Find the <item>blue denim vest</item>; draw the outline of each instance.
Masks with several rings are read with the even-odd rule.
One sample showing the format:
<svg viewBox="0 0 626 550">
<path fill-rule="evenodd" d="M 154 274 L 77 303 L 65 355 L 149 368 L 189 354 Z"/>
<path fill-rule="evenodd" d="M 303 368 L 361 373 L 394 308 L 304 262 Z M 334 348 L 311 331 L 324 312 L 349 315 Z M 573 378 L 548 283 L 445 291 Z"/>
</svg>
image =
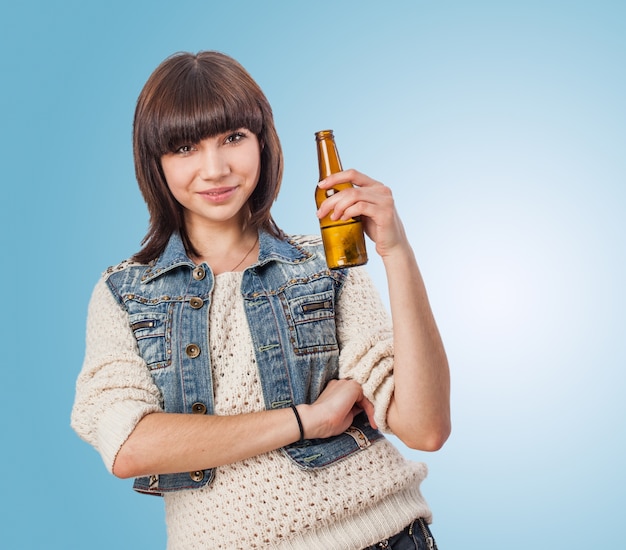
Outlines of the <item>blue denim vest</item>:
<svg viewBox="0 0 626 550">
<path fill-rule="evenodd" d="M 328 270 L 319 241 L 279 240 L 262 231 L 259 237 L 259 261 L 243 273 L 241 293 L 253 343 L 266 409 L 275 409 L 315 401 L 330 379 L 338 378 L 338 348 L 335 324 L 335 306 L 337 297 L 347 275 L 343 270 Z M 179 235 L 174 233 L 160 258 L 148 265 L 125 264 L 109 270 L 107 281 L 112 293 L 127 312 L 140 352 L 161 392 L 164 410 L 172 413 L 213 414 L 214 409 L 209 344 L 208 313 L 213 285 L 213 275 L 207 264 L 196 266 L 187 256 Z M 367 447 L 383 435 L 371 426 L 363 413 L 356 418 L 352 427 L 342 434 L 328 439 L 308 440 L 285 447 L 281 450 L 302 469 L 322 468 Z M 155 494 L 205 486 L 213 480 L 214 470 L 210 470 L 136 478 L 134 486 L 136 491 Z"/>
</svg>

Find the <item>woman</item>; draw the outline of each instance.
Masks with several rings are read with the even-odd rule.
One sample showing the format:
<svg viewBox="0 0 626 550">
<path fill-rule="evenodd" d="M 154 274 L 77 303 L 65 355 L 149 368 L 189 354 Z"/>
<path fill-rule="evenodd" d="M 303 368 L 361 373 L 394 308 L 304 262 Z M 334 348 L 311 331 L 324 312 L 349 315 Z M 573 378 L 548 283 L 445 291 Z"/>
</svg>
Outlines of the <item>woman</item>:
<svg viewBox="0 0 626 550">
<path fill-rule="evenodd" d="M 341 549 L 434 547 L 428 524 L 432 515 L 419 490 L 427 467 L 406 460 L 380 433 L 392 432 L 411 448 L 433 451 L 441 448 L 450 431 L 448 366 L 419 271 L 387 187 L 354 170 L 337 173 L 318 184 L 325 189 L 349 180 L 357 187 L 330 196 L 317 211 L 319 217 L 347 218 L 359 215 L 386 267 L 394 331 L 364 268 L 329 271 L 319 239 L 283 235 L 269 214 L 278 193 L 282 172 L 282 153 L 268 102 L 259 87 L 236 61 L 215 51 L 196 54 L 181 53 L 168 58 L 153 73 L 139 96 L 134 122 L 133 144 L 137 179 L 150 213 L 150 226 L 142 250 L 130 260 L 108 270 L 95 287 L 89 309 L 85 360 L 78 382 L 71 424 L 79 435 L 99 451 L 108 469 L 119 478 L 135 478 L 135 490 L 164 496 L 169 548 L 222 548 Z"/>
</svg>

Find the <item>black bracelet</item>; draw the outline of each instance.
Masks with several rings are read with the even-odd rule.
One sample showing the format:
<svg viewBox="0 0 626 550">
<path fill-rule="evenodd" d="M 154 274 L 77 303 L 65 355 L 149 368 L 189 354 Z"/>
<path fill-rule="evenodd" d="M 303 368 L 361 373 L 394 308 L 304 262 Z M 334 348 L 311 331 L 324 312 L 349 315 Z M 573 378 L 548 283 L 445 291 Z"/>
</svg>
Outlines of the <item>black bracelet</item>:
<svg viewBox="0 0 626 550">
<path fill-rule="evenodd" d="M 304 435 L 304 431 L 301 419 L 296 407 L 293 403 L 290 406 L 294 413 L 297 421 L 300 433 L 300 438 L 298 442 L 301 443 L 305 440 Z"/>
</svg>

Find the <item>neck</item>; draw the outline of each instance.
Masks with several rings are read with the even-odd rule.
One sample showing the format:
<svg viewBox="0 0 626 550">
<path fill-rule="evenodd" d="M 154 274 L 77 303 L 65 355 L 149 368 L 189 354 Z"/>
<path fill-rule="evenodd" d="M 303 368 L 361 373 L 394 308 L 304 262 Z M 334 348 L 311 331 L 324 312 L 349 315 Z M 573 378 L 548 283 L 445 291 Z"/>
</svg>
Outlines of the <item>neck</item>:
<svg viewBox="0 0 626 550">
<path fill-rule="evenodd" d="M 197 252 L 191 259 L 197 264 L 206 263 L 216 275 L 221 273 L 242 270 L 256 262 L 258 255 L 258 232 L 252 228 L 229 230 L 223 229 L 216 233 L 205 233 L 200 236 L 196 235 L 190 236 Z"/>
</svg>

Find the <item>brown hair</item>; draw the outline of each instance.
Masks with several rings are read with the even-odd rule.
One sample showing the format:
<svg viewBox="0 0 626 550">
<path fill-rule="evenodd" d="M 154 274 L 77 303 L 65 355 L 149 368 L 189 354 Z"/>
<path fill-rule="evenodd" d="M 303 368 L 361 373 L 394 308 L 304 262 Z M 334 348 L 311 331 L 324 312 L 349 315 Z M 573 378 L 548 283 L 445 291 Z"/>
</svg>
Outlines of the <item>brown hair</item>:
<svg viewBox="0 0 626 550">
<path fill-rule="evenodd" d="M 133 125 L 133 147 L 136 177 L 150 215 L 149 229 L 142 243 L 143 247 L 132 259 L 144 263 L 156 259 L 163 251 L 172 233 L 179 231 L 188 254 L 196 253 L 185 228 L 183 209 L 170 192 L 161 167 L 161 157 L 183 143 L 197 143 L 203 139 L 241 128 L 246 128 L 257 136 L 261 147 L 261 164 L 259 181 L 248 202 L 249 214 L 248 225 L 258 229 L 262 228 L 277 236 L 282 235 L 270 214 L 270 209 L 277 196 L 282 178 L 283 156 L 270 105 L 259 86 L 238 62 L 222 53 L 210 51 L 193 54 L 184 52 L 175 54 L 162 62 L 148 79 L 138 98 Z"/>
</svg>

